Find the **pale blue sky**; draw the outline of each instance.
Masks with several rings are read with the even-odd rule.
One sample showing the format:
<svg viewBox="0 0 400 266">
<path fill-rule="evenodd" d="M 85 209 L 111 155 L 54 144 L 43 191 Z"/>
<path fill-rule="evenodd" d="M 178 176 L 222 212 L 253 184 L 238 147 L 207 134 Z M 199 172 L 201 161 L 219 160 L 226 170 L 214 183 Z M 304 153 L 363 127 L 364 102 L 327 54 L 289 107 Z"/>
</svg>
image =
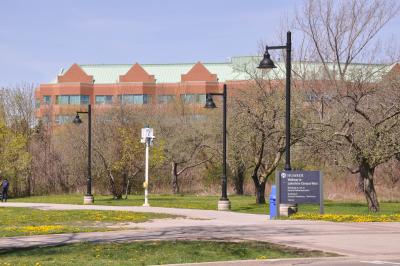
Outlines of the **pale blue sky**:
<svg viewBox="0 0 400 266">
<path fill-rule="evenodd" d="M 53 79 L 62 67 L 68 67 L 75 62 L 79 64 L 98 63 L 168 63 L 201 61 L 206 62 L 220 62 L 231 56 L 257 54 L 261 40 L 276 40 L 280 21 L 285 15 L 292 16 L 295 3 L 300 5 L 301 1 L 291 0 L 217 0 L 148 0 L 144 1 L 102 0 L 66 0 L 62 1 L 50 0 L 0 0 L 0 86 L 14 85 L 21 82 L 44 83 Z M 396 17 L 381 34 L 386 38 L 398 38 L 400 19 Z"/>
</svg>

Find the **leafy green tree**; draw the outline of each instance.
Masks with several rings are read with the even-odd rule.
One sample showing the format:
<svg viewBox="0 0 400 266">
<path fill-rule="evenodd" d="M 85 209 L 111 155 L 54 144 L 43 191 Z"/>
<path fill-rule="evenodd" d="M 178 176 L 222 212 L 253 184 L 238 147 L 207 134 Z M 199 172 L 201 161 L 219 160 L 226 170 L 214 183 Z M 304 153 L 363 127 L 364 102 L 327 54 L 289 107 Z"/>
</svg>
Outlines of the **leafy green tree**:
<svg viewBox="0 0 400 266">
<path fill-rule="evenodd" d="M 23 134 L 15 132 L 6 126 L 4 122 L 0 121 L 0 167 L 3 176 L 8 178 L 10 182 L 13 191 L 16 196 L 22 193 L 25 186 L 25 182 L 29 174 L 30 165 L 31 157 L 29 153 L 26 149 L 27 143 L 27 138 Z"/>
<path fill-rule="evenodd" d="M 128 107 L 122 107 L 118 110 L 116 109 L 111 113 L 100 113 L 94 127 L 93 137 L 94 141 L 93 147 L 95 164 L 100 170 L 98 174 L 107 176 L 110 191 L 116 199 L 120 199 L 124 194 L 126 198 L 131 190 L 134 183 L 140 184 L 144 181 L 139 174 L 144 172 L 144 165 L 145 145 L 140 142 L 142 123 L 137 122 L 140 120 L 141 114 L 137 111 L 133 116 Z M 163 163 L 164 159 L 162 143 L 156 143 L 151 149 L 151 166 L 155 167 Z"/>
</svg>

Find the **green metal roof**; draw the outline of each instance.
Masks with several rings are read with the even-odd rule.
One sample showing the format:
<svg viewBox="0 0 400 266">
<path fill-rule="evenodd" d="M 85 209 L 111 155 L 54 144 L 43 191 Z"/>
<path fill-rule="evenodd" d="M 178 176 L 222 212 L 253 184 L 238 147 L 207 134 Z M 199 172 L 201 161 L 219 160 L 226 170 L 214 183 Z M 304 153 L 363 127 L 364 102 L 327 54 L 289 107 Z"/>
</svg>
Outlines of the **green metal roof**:
<svg viewBox="0 0 400 266">
<path fill-rule="evenodd" d="M 181 75 L 188 73 L 195 63 L 189 63 L 185 64 L 143 64 L 141 65 L 148 74 L 155 76 L 157 82 L 162 83 L 177 83 L 181 82 Z M 96 83 L 113 83 L 118 82 L 119 76 L 127 73 L 132 66 L 133 65 L 80 65 L 83 70 L 89 75 L 93 75 Z M 245 77 L 240 73 L 233 70 L 232 63 L 204 63 L 204 65 L 212 74 L 216 74 L 219 80 L 220 81 L 245 79 Z"/>
<path fill-rule="evenodd" d="M 157 83 L 177 83 L 181 82 L 181 75 L 188 73 L 195 63 L 185 63 L 183 64 L 141 64 L 147 73 L 155 76 Z M 120 75 L 126 74 L 132 66 L 132 64 L 93 64 L 89 65 L 79 65 L 84 70 L 86 74 L 93 76 L 96 84 L 104 84 L 117 83 Z M 202 63 L 212 74 L 216 74 L 220 82 L 224 82 L 227 80 L 243 80 L 247 78 L 244 74 L 234 70 L 231 63 Z M 57 78 L 51 82 L 52 83 L 57 83 Z M 61 75 L 65 72 L 61 73 Z"/>
<path fill-rule="evenodd" d="M 249 73 L 261 73 L 254 71 L 262 57 L 256 56 L 241 56 L 232 58 L 230 62 L 220 63 L 202 63 L 212 74 L 216 74 L 220 82 L 224 82 L 230 80 L 247 80 L 252 77 L 245 70 L 247 69 Z M 133 64 L 89 64 L 80 66 L 88 75 L 92 75 L 96 84 L 110 84 L 119 82 L 119 76 L 127 73 Z M 181 82 L 181 75 L 188 73 L 195 63 L 183 63 L 179 64 L 141 64 L 148 74 L 154 75 L 157 83 L 177 83 Z M 393 65 L 352 64 L 347 73 L 347 79 L 351 79 L 354 73 L 366 72 L 373 73 L 374 79 L 380 79 L 384 73 L 386 73 L 391 69 Z M 292 68 L 295 72 L 302 73 L 307 78 L 315 78 L 322 77 L 322 63 L 307 62 L 306 64 L 297 62 L 292 62 Z M 285 66 L 284 62 L 276 62 L 277 68 L 267 72 L 266 77 L 272 79 L 285 79 Z M 335 72 L 335 64 L 329 64 L 328 68 Z M 51 83 L 56 83 L 58 79 L 54 79 Z M 62 70 L 61 76 L 64 72 Z"/>
</svg>

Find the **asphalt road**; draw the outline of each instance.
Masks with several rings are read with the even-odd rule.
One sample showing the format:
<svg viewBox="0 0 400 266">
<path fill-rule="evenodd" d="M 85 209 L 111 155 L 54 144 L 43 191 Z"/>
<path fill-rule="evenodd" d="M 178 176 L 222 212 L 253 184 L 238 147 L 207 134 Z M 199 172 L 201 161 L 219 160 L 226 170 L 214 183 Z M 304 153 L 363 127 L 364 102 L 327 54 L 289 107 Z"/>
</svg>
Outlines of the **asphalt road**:
<svg viewBox="0 0 400 266">
<path fill-rule="evenodd" d="M 115 241 L 173 240 L 180 239 L 245 240 L 255 240 L 271 242 L 301 248 L 319 250 L 335 253 L 344 257 L 336 258 L 288 260 L 248 261 L 201 264 L 205 265 L 366 265 L 400 265 L 400 223 L 339 223 L 315 221 L 287 220 L 269 220 L 267 215 L 261 215 L 200 210 L 149 207 L 99 206 L 56 204 L 22 203 L 4 203 L 0 206 L 26 207 L 47 210 L 52 209 L 63 210 L 76 209 L 121 210 L 141 212 L 149 212 L 166 213 L 185 216 L 185 218 L 158 220 L 134 225 L 140 229 L 133 230 L 69 234 L 0 238 L 0 249 L 53 245 L 86 241 L 96 242 Z"/>
</svg>

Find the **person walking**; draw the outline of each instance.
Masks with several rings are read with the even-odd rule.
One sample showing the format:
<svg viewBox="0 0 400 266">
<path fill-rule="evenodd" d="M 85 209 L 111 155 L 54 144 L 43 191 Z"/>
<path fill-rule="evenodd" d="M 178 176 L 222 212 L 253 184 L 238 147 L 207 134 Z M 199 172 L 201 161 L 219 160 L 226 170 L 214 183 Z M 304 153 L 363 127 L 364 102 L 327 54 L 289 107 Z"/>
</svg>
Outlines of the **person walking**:
<svg viewBox="0 0 400 266">
<path fill-rule="evenodd" d="M 2 202 L 7 202 L 8 194 L 9 183 L 6 177 L 2 182 L 1 186 L 2 188 L 2 196 L 1 198 Z"/>
</svg>

